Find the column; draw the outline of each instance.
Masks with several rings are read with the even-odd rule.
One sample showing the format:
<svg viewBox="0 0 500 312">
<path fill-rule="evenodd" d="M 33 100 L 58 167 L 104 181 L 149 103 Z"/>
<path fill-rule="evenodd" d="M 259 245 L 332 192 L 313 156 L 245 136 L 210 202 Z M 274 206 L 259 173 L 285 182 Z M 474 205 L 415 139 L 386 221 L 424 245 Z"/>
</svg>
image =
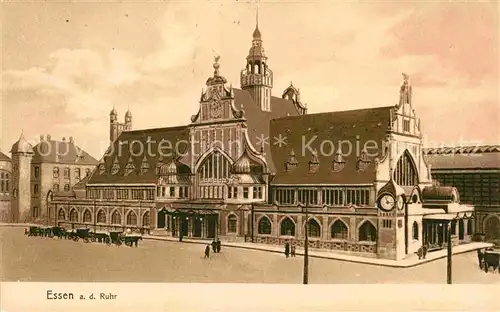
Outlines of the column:
<svg viewBox="0 0 500 312">
<path fill-rule="evenodd" d="M 326 241 L 327 240 L 329 239 L 328 232 L 329 234 L 328 221 L 328 215 L 323 215 L 322 220 L 323 218 L 322 227 L 322 240 Z"/>
<path fill-rule="evenodd" d="M 304 239 L 303 226 L 303 219 L 306 217 L 302 215 L 298 215 L 297 220 L 296 231 L 297 239 Z"/>
<path fill-rule="evenodd" d="M 272 220 L 273 224 L 272 229 L 272 236 L 275 237 L 279 237 L 280 233 L 280 226 L 278 220 L 278 215 L 277 213 L 273 213 L 272 216 Z"/>
<path fill-rule="evenodd" d="M 463 221 L 463 241 L 469 241 L 469 235 L 467 234 L 468 224 L 468 222 L 471 220 L 465 219 Z"/>
<path fill-rule="evenodd" d="M 357 241 L 356 236 L 357 238 L 357 230 L 358 232 L 356 225 L 356 218 L 354 217 L 350 217 L 349 222 L 349 235 L 350 241 L 354 241 L 353 242 Z"/>
</svg>

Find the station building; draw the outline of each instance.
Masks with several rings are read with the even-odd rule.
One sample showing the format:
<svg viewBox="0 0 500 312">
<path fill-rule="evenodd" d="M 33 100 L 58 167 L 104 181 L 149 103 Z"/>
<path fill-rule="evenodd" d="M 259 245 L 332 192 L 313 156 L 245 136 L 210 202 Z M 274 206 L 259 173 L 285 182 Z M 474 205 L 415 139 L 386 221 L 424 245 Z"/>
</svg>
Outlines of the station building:
<svg viewBox="0 0 500 312">
<path fill-rule="evenodd" d="M 310 247 L 385 259 L 403 259 L 427 242 L 435 248 L 442 248 L 446 243 L 449 224 L 453 244 L 468 243 L 473 231 L 471 219 L 474 211 L 473 206 L 460 204 L 459 192 L 453 187 L 440 187 L 432 185 L 431 172 L 423 156 L 421 126 L 412 101 L 412 88 L 408 76 L 404 75 L 402 85 L 395 87 L 395 105 L 357 110 L 309 114 L 298 89 L 291 84 L 277 97 L 273 95 L 274 74 L 268 63 L 260 30 L 257 25 L 240 78 L 240 88 L 233 88 L 222 75 L 218 56 L 213 65 L 215 74 L 208 78 L 199 100 L 199 108 L 186 126 L 137 130 L 121 127 L 117 133 L 112 125 L 116 122 L 114 109 L 110 114 L 111 145 L 92 173 L 73 187 L 70 193 L 56 192 L 50 196 L 50 210 L 56 212 L 48 222 L 69 227 L 88 227 L 98 229 L 131 230 L 176 237 L 231 240 L 270 244 L 282 244 L 287 240 L 303 246 L 305 229 L 308 229 Z"/>
</svg>

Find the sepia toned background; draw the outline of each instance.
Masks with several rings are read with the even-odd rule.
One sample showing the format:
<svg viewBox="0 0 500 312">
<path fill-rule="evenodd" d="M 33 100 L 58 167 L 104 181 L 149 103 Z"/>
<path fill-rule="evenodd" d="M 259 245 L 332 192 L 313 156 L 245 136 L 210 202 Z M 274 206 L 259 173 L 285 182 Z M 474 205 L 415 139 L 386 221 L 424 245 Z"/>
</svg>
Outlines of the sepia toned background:
<svg viewBox="0 0 500 312">
<path fill-rule="evenodd" d="M 105 2 L 44 2 L 22 3 L 2 2 L 2 102 L 0 136 L 0 150 L 8 152 L 23 128 L 26 138 L 36 143 L 42 133 L 57 138 L 73 136 L 78 145 L 98 159 L 108 145 L 109 110 L 115 105 L 121 118 L 129 106 L 132 112 L 134 129 L 159 127 L 186 124 L 198 106 L 199 95 L 207 77 L 212 74 L 213 56 L 221 55 L 221 73 L 235 86 L 239 86 L 239 72 L 245 65 L 245 58 L 255 24 L 256 2 L 226 1 Z M 499 13 L 497 1 L 469 2 L 414 2 L 354 3 L 327 1 L 301 2 L 263 2 L 259 4 L 259 26 L 275 77 L 275 94 L 292 83 L 299 88 L 310 113 L 392 105 L 397 103 L 402 71 L 409 74 L 413 83 L 414 105 L 421 119 L 427 145 L 493 144 L 500 142 L 499 117 Z"/>
</svg>

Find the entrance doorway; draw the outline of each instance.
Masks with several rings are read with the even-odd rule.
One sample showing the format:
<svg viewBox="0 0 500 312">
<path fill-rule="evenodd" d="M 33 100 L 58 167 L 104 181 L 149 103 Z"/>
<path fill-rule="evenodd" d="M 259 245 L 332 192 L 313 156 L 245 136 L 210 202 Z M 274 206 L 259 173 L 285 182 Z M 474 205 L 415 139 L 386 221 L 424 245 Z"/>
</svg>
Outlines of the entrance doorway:
<svg viewBox="0 0 500 312">
<path fill-rule="evenodd" d="M 181 228 L 182 236 L 183 236 L 187 237 L 188 235 L 188 226 L 189 220 L 186 218 L 182 218 L 181 223 Z"/>
<path fill-rule="evenodd" d="M 193 220 L 193 237 L 197 237 L 198 238 L 202 237 L 202 219 L 200 218 L 194 217 Z"/>
<path fill-rule="evenodd" d="M 162 229 L 165 228 L 166 222 L 166 211 L 167 210 L 163 209 L 159 211 L 157 215 L 157 227 L 158 229 Z"/>
<path fill-rule="evenodd" d="M 212 215 L 207 218 L 207 238 L 214 238 L 216 237 L 217 225 L 217 216 Z"/>
</svg>

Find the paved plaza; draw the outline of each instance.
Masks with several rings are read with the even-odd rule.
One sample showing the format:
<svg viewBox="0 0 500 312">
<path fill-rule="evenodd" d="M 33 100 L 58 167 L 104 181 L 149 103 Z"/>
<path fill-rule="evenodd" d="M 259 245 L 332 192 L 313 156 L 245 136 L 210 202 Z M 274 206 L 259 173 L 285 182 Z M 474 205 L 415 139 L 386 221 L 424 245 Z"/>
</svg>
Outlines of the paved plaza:
<svg viewBox="0 0 500 312">
<path fill-rule="evenodd" d="M 24 228 L 16 227 L 0 227 L 0 238 L 2 254 L 1 281 L 86 282 L 184 282 L 233 283 L 281 283 L 296 284 L 302 282 L 303 257 L 299 257 L 286 259 L 283 255 L 275 253 L 234 248 L 224 248 L 220 254 L 211 254 L 210 259 L 203 259 L 204 245 L 150 240 L 141 241 L 138 248 L 110 246 L 94 243 L 75 242 L 67 240 L 24 236 Z M 446 280 L 446 260 L 442 259 L 410 268 L 392 268 L 325 259 L 310 258 L 310 282 L 319 284 L 332 283 L 435 283 L 445 284 Z M 487 274 L 478 268 L 476 254 L 472 252 L 453 256 L 453 283 L 500 283 L 500 274 L 491 272 Z"/>
</svg>

